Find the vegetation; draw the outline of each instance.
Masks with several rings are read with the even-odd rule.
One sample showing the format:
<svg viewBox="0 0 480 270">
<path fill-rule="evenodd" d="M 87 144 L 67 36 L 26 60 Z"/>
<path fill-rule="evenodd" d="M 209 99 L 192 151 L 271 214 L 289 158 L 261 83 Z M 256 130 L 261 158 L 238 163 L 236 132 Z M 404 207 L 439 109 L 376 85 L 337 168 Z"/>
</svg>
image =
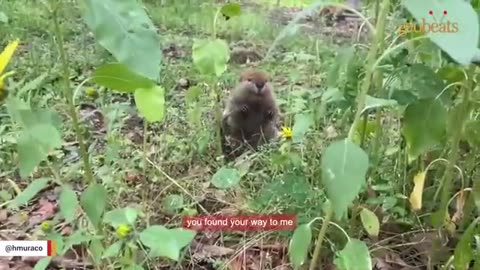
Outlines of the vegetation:
<svg viewBox="0 0 480 270">
<path fill-rule="evenodd" d="M 480 269 L 479 221 L 480 193 L 477 149 L 480 145 L 479 94 L 479 31 L 478 12 L 480 1 L 367 0 L 352 29 L 347 21 L 330 28 L 318 13 L 325 6 L 346 7 L 338 3 L 318 1 L 248 1 L 225 3 L 219 1 L 89 0 L 68 1 L 46 0 L 34 5 L 27 0 L 3 1 L 0 7 L 0 111 L 0 239 L 53 239 L 57 245 L 57 256 L 41 258 L 0 258 L 0 269 L 161 269 Z M 222 158 L 220 124 L 223 100 L 237 81 L 240 71 L 252 65 L 269 72 L 283 113 L 282 139 L 230 162 Z M 294 231 L 198 232 L 182 227 L 182 217 L 202 215 L 281 214 L 296 214 L 297 226 Z M 440 25 L 441 31 L 424 33 L 406 27 L 414 21 L 431 28 Z M 457 32 L 446 29 L 446 23 L 456 26 Z"/>
</svg>

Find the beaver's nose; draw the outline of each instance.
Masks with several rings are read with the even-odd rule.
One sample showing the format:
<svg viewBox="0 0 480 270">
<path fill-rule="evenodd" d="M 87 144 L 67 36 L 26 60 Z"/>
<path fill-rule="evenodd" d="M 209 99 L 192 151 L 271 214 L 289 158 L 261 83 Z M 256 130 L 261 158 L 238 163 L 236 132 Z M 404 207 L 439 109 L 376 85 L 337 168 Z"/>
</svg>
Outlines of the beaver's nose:
<svg viewBox="0 0 480 270">
<path fill-rule="evenodd" d="M 264 82 L 256 82 L 255 84 L 256 86 L 259 90 L 263 88 L 265 84 Z"/>
</svg>

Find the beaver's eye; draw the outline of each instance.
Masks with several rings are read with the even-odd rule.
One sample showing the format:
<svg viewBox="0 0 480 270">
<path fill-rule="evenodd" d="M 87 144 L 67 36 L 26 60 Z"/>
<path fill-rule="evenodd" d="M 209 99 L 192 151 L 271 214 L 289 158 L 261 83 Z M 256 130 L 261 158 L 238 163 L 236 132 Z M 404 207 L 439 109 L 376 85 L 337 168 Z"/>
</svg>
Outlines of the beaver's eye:
<svg viewBox="0 0 480 270">
<path fill-rule="evenodd" d="M 253 80 L 251 78 L 247 78 L 247 81 L 250 82 Z"/>
</svg>

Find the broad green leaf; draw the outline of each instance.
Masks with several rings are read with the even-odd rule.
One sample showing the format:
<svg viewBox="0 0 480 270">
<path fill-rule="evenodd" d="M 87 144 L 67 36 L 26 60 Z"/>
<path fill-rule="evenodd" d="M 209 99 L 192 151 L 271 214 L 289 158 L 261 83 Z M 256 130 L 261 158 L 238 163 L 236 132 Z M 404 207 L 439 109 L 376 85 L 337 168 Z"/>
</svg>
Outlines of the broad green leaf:
<svg viewBox="0 0 480 270">
<path fill-rule="evenodd" d="M 99 43 L 113 55 L 120 63 L 124 64 L 132 71 L 150 79 L 156 81 L 160 75 L 162 53 L 160 47 L 160 40 L 155 27 L 139 2 L 135 0 L 86 0 L 84 2 L 86 7 L 84 16 L 87 24 L 94 34 Z"/>
<path fill-rule="evenodd" d="M 31 174 L 40 163 L 42 161 L 47 158 L 48 154 L 53 150 L 61 146 L 63 141 L 59 132 L 52 124 L 38 124 L 37 125 L 31 126 L 27 129 L 23 131 L 17 141 L 17 149 L 19 157 L 19 168 L 20 176 L 24 178 Z"/>
<path fill-rule="evenodd" d="M 369 163 L 369 159 L 364 150 L 348 139 L 344 139 L 333 143 L 324 150 L 321 161 L 322 175 L 322 181 L 326 189 L 327 197 L 332 203 L 333 209 L 337 218 L 341 219 L 346 212 L 348 207 L 356 197 L 360 191 L 361 187 L 365 184 L 365 178 Z"/>
<path fill-rule="evenodd" d="M 224 189 L 230 188 L 238 184 L 241 178 L 240 172 L 236 169 L 232 168 L 222 167 L 213 175 L 211 181 L 213 185 L 217 188 Z"/>
<path fill-rule="evenodd" d="M 237 3 L 228 3 L 224 5 L 223 5 L 221 9 L 222 14 L 227 17 L 229 18 L 234 17 L 240 15 L 241 11 L 241 6 Z"/>
<path fill-rule="evenodd" d="M 163 200 L 162 203 L 162 204 L 165 209 L 170 212 L 175 212 L 175 210 L 182 209 L 180 208 L 184 207 L 184 200 L 183 196 L 174 194 L 166 196 Z"/>
<path fill-rule="evenodd" d="M 7 23 L 9 22 L 9 18 L 8 17 L 5 13 L 0 11 L 0 22 L 3 23 Z"/>
<path fill-rule="evenodd" d="M 335 102 L 340 101 L 344 101 L 345 99 L 346 98 L 342 95 L 344 94 L 337 88 L 333 87 L 331 88 L 327 88 L 327 90 L 322 94 L 321 101 L 325 103 Z"/>
<path fill-rule="evenodd" d="M 135 73 L 127 68 L 129 67 L 119 63 L 111 63 L 100 66 L 96 69 L 94 73 L 92 78 L 94 82 L 100 85 L 110 89 L 115 90 L 122 92 L 133 92 L 137 89 L 142 88 L 151 88 L 155 86 L 155 83 L 151 80 Z"/>
<path fill-rule="evenodd" d="M 424 64 L 420 64 L 416 63 L 404 69 L 400 70 L 396 77 L 398 83 L 392 85 L 389 89 L 389 98 L 395 99 L 400 105 L 407 105 L 419 99 L 439 98 L 443 105 L 451 105 L 451 100 L 450 95 L 452 91 L 444 91 L 446 86 L 442 78 L 430 67 Z"/>
<path fill-rule="evenodd" d="M 346 245 L 344 249 L 338 252 L 338 256 L 335 260 L 336 266 L 343 270 L 370 270 L 373 268 L 371 259 L 367 245 L 363 241 L 356 239 L 351 239 Z"/>
<path fill-rule="evenodd" d="M 193 62 L 196 67 L 202 74 L 207 75 L 211 75 L 219 77 L 226 71 L 227 67 L 227 62 L 229 61 L 230 55 L 228 44 L 223 40 L 217 39 L 215 40 L 195 40 L 192 49 L 192 54 Z"/>
<path fill-rule="evenodd" d="M 84 211 L 94 226 L 94 227 L 98 227 L 101 220 L 102 215 L 105 210 L 107 203 L 107 192 L 105 188 L 100 184 L 92 184 L 82 193 L 80 202 Z"/>
<path fill-rule="evenodd" d="M 197 101 L 199 101 L 198 100 L 202 93 L 202 88 L 198 86 L 192 86 L 186 91 L 185 98 L 187 104 L 191 104 Z"/>
<path fill-rule="evenodd" d="M 395 100 L 399 103 L 397 104 L 404 106 L 414 102 L 419 99 L 411 92 L 406 90 L 395 90 L 397 91 L 393 91 L 389 97 L 390 98 Z"/>
<path fill-rule="evenodd" d="M 373 236 L 377 237 L 379 233 L 380 225 L 378 218 L 375 214 L 375 213 L 366 208 L 363 208 L 360 213 L 360 217 L 364 228 L 370 236 Z"/>
<path fill-rule="evenodd" d="M 120 225 L 125 224 L 134 226 L 138 215 L 138 210 L 134 208 L 129 207 L 125 207 L 127 208 L 115 209 L 110 211 L 104 214 L 104 222 L 109 224 L 113 226 L 113 227 L 117 227 Z"/>
<path fill-rule="evenodd" d="M 289 244 L 289 258 L 293 265 L 294 269 L 298 269 L 305 261 L 307 257 L 311 242 L 312 238 L 312 234 L 311 230 L 310 223 L 306 223 L 308 224 L 303 224 L 297 227 L 294 232 Z"/>
<path fill-rule="evenodd" d="M 463 233 L 454 251 L 454 257 L 453 264 L 456 269 L 469 269 L 469 265 L 473 257 L 473 249 L 472 244 L 476 229 L 477 229 L 478 218 L 473 221 Z"/>
<path fill-rule="evenodd" d="M 103 245 L 101 240 L 97 239 L 95 239 L 91 241 L 89 246 L 89 250 L 92 256 L 90 257 L 92 258 L 94 263 L 99 264 L 103 255 L 105 250 L 104 245 Z"/>
<path fill-rule="evenodd" d="M 466 79 L 464 70 L 460 67 L 456 65 L 450 64 L 452 65 L 447 65 L 442 67 L 436 72 L 438 76 L 449 83 L 452 83 L 464 81 Z"/>
<path fill-rule="evenodd" d="M 124 270 L 146 270 L 141 266 L 136 264 L 134 265 L 130 265 L 125 267 Z"/>
<path fill-rule="evenodd" d="M 159 122 L 164 119 L 165 109 L 165 92 L 163 87 L 159 86 L 154 86 L 151 88 L 141 88 L 136 90 L 134 94 L 135 100 L 136 105 L 141 115 L 149 122 Z"/>
<path fill-rule="evenodd" d="M 43 150 L 42 145 L 35 141 L 26 131 L 18 138 L 17 143 L 17 148 L 19 160 L 20 177 L 25 178 L 32 173 L 39 164 L 43 160 L 47 157 L 49 151 Z"/>
<path fill-rule="evenodd" d="M 154 225 L 149 227 L 144 230 L 139 234 L 139 238 L 142 244 L 150 248 L 150 255 L 153 257 L 163 256 L 174 260 L 178 260 L 180 251 L 179 245 L 168 229 L 163 226 L 159 225 Z"/>
<path fill-rule="evenodd" d="M 50 179 L 44 178 L 40 178 L 33 181 L 19 194 L 15 198 L 9 205 L 9 208 L 16 208 L 25 205 L 43 189 L 48 186 L 49 180 Z"/>
<path fill-rule="evenodd" d="M 59 200 L 59 205 L 60 211 L 63 216 L 64 217 L 66 222 L 69 223 L 73 221 L 77 212 L 78 203 L 77 196 L 74 190 L 68 185 L 64 185 L 61 192 Z"/>
<path fill-rule="evenodd" d="M 7 110 L 9 115 L 12 119 L 14 121 L 21 125 L 23 124 L 22 121 L 20 114 L 20 110 L 29 110 L 30 108 L 28 104 L 22 100 L 10 94 L 6 100 Z"/>
<path fill-rule="evenodd" d="M 406 73 L 405 80 L 410 81 L 409 87 L 409 91 L 414 94 L 420 99 L 439 98 L 443 104 L 448 104 L 449 100 L 448 92 L 442 92 L 446 86 L 442 79 L 438 76 L 432 68 L 424 64 L 417 63 L 412 65 L 408 68 Z"/>
<path fill-rule="evenodd" d="M 469 120 L 465 123 L 464 132 L 464 136 L 470 145 L 479 148 L 480 146 L 480 121 L 476 120 Z"/>
<path fill-rule="evenodd" d="M 409 105 L 404 112 L 404 120 L 402 132 L 405 137 L 407 144 L 407 149 L 410 160 L 414 160 L 417 156 L 426 152 L 438 144 L 442 141 L 446 133 L 447 111 L 437 99 L 423 99 Z"/>
<path fill-rule="evenodd" d="M 363 113 L 368 110 L 375 108 L 384 107 L 388 107 L 395 106 L 398 104 L 396 100 L 390 99 L 385 99 L 377 98 L 370 96 L 367 95 L 366 100 L 365 106 L 361 113 Z"/>
<path fill-rule="evenodd" d="M 178 244 L 180 248 L 182 248 L 190 244 L 194 238 L 197 233 L 196 232 L 196 231 L 180 228 L 174 228 L 169 230 L 170 232 L 174 237 Z"/>
<path fill-rule="evenodd" d="M 313 124 L 314 122 L 312 115 L 306 114 L 297 114 L 296 116 L 295 114 L 295 119 L 294 124 L 292 128 L 292 139 L 294 142 L 298 142 L 302 140 L 305 134 Z"/>
<path fill-rule="evenodd" d="M 142 243 L 146 246 L 150 248 L 150 256 L 155 257 L 162 256 L 178 261 L 180 252 L 180 250 L 192 240 L 195 234 L 193 231 L 180 229 L 169 230 L 162 226 L 158 225 L 154 225 L 147 228 L 140 233 L 139 237 Z"/>
<path fill-rule="evenodd" d="M 244 160 L 240 160 L 234 164 L 235 168 L 238 169 L 239 172 L 242 178 L 244 176 L 250 171 L 251 166 L 252 168 L 253 161 L 250 159 L 246 159 Z"/>
<path fill-rule="evenodd" d="M 33 269 L 36 270 L 43 270 L 47 269 L 48 266 L 53 258 L 54 257 L 45 257 L 41 259 L 35 264 L 35 265 Z"/>
<path fill-rule="evenodd" d="M 72 246 L 79 245 L 83 243 L 85 243 L 93 239 L 94 235 L 87 233 L 81 229 L 79 229 L 65 239 L 65 250 L 69 250 Z"/>
<path fill-rule="evenodd" d="M 364 131 L 365 133 L 366 138 L 367 137 L 374 134 L 376 132 L 377 124 L 375 120 L 368 120 L 365 126 L 363 122 L 364 121 L 357 123 L 356 130 L 356 135 L 358 135 L 358 141 L 356 140 L 354 141 L 358 144 L 360 144 L 361 138 L 361 133 L 362 135 Z"/>
<path fill-rule="evenodd" d="M 282 176 L 278 178 L 278 181 L 273 181 L 264 185 L 259 192 L 259 196 L 255 199 L 254 203 L 259 211 L 278 204 L 278 206 L 285 210 L 285 212 L 297 212 L 302 211 L 305 202 L 312 200 L 316 201 L 318 198 L 316 194 L 312 189 L 310 184 L 303 173 L 297 172 L 299 170 L 294 170 L 287 172 Z M 297 223 L 301 224 L 303 221 L 299 219 Z M 284 206 L 288 206 L 288 208 L 283 208 Z"/>
<path fill-rule="evenodd" d="M 479 23 L 477 14 L 468 1 L 442 1 L 438 0 L 428 1 L 404 0 L 403 4 L 407 9 L 420 24 L 425 24 L 428 28 L 437 26 L 437 31 L 428 31 L 426 34 L 431 40 L 457 62 L 462 65 L 469 65 L 477 49 L 479 38 Z M 439 24 L 438 20 L 443 18 L 443 22 Z M 432 11 L 434 16 L 429 15 L 429 11 Z M 448 11 L 445 16 L 443 11 Z M 438 30 L 443 28 L 443 32 Z M 450 26 L 447 28 L 447 23 Z"/>
<path fill-rule="evenodd" d="M 115 257 L 120 253 L 123 243 L 122 241 L 118 241 L 114 243 L 105 250 L 103 256 L 102 254 L 102 258 L 106 258 Z"/>
<path fill-rule="evenodd" d="M 17 148 L 19 156 L 19 162 L 20 176 L 23 178 L 29 175 L 47 156 L 54 149 L 61 146 L 63 141 L 61 137 L 61 120 L 58 114 L 52 111 L 45 109 L 38 109 L 30 110 L 27 104 L 20 100 L 15 98 L 7 99 L 7 108 L 12 119 L 23 127 L 23 131 L 17 141 Z"/>
<path fill-rule="evenodd" d="M 62 125 L 62 121 L 58 113 L 47 109 L 19 109 L 16 115 L 18 116 L 17 121 L 23 125 L 24 129 L 29 129 L 39 124 L 47 124 L 52 126 L 57 130 L 60 135 L 61 133 Z M 37 138 L 39 140 L 44 140 L 43 135 L 45 134 L 39 133 L 33 133 Z"/>
</svg>

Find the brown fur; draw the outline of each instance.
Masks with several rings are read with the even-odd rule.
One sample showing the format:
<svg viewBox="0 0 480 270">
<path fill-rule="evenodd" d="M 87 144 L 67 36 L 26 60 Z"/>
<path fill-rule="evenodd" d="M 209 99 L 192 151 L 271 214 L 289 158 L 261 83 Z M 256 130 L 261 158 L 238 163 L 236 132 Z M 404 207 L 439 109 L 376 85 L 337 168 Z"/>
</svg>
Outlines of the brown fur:
<svg viewBox="0 0 480 270">
<path fill-rule="evenodd" d="M 255 70 L 246 70 L 240 77 L 239 84 L 232 91 L 226 105 L 223 116 L 226 133 L 233 139 L 237 141 L 247 143 L 255 149 L 261 144 L 277 137 L 278 131 L 276 124 L 279 119 L 279 110 L 276 104 L 274 94 L 267 74 L 261 71 Z"/>
</svg>

